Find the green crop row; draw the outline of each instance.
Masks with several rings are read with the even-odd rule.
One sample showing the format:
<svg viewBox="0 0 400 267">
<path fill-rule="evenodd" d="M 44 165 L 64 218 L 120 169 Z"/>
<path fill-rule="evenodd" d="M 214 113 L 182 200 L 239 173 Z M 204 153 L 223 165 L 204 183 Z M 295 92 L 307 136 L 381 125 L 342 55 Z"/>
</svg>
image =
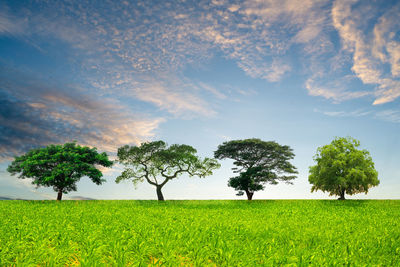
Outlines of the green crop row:
<svg viewBox="0 0 400 267">
<path fill-rule="evenodd" d="M 252 202 L 242 201 L 67 201 L 60 202 L 50 201 L 0 201 L 0 266 L 160 266 L 275 266 L 279 265 L 296 266 L 400 266 L 400 201 L 351 201 L 299 200 L 257 201 Z"/>
</svg>

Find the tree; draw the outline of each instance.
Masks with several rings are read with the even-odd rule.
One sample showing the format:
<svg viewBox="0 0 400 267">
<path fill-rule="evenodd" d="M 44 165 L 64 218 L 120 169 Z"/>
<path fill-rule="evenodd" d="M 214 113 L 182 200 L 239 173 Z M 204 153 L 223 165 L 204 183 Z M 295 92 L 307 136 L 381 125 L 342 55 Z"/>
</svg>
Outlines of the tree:
<svg viewBox="0 0 400 267">
<path fill-rule="evenodd" d="M 139 183 L 145 180 L 150 184 L 156 187 L 158 200 L 163 201 L 164 199 L 162 192 L 163 186 L 169 181 L 176 178 L 185 173 L 191 176 L 195 176 L 204 177 L 208 175 L 212 175 L 212 171 L 220 167 L 216 160 L 208 158 L 201 159 L 196 155 L 197 151 L 192 147 L 188 145 L 183 145 L 175 144 L 169 146 L 162 140 L 144 143 L 139 146 L 130 146 L 126 145 L 118 149 L 118 162 L 125 166 L 124 171 L 116 179 L 117 184 L 122 180 L 131 179 L 135 186 Z"/>
<path fill-rule="evenodd" d="M 309 182 L 313 185 L 311 191 L 321 190 L 324 192 L 329 192 L 329 195 L 334 195 L 339 196 L 339 200 L 344 200 L 346 193 L 350 195 L 363 192 L 367 195 L 368 189 L 379 184 L 378 175 L 371 157 L 367 150 L 359 150 L 360 142 L 353 138 L 349 137 L 345 138 L 341 137 L 337 137 L 330 144 L 318 148 L 314 160 L 317 164 L 309 168 Z"/>
<path fill-rule="evenodd" d="M 232 168 L 234 173 L 239 173 L 239 175 L 229 179 L 228 185 L 238 191 L 238 195 L 242 195 L 246 193 L 248 200 L 251 200 L 255 192 L 264 189 L 266 183 L 275 184 L 281 181 L 291 184 L 291 180 L 296 179 L 296 168 L 288 161 L 294 158 L 293 150 L 288 146 L 284 146 L 272 141 L 264 141 L 253 138 L 254 139 L 236 140 L 228 141 L 218 146 L 218 150 L 214 152 L 214 157 L 218 159 L 224 159 L 229 158 L 234 160 L 233 164 L 237 167 Z"/>
<path fill-rule="evenodd" d="M 96 148 L 91 148 L 78 145 L 74 142 L 61 145 L 52 145 L 42 148 L 32 149 L 22 156 L 16 157 L 12 163 L 8 166 L 7 171 L 13 175 L 20 173 L 19 178 L 23 179 L 28 178 L 33 178 L 32 184 L 34 184 L 38 187 L 43 186 L 48 187 L 52 186 L 55 191 L 58 192 L 57 200 L 62 200 L 62 194 L 77 190 L 76 183 L 84 176 L 88 176 L 95 184 L 99 185 L 106 180 L 102 178 L 102 172 L 94 165 L 99 165 L 105 167 L 111 167 L 113 162 L 109 160 L 106 153 L 98 153 Z"/>
</svg>

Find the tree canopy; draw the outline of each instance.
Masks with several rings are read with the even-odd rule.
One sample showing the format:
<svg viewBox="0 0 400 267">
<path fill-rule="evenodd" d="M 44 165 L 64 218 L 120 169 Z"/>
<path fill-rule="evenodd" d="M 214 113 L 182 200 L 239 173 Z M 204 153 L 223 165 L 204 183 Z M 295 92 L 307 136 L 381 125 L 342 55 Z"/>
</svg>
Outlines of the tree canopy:
<svg viewBox="0 0 400 267">
<path fill-rule="evenodd" d="M 339 137 L 333 140 L 330 144 L 318 148 L 314 160 L 317 164 L 309 168 L 309 182 L 313 185 L 311 191 L 321 190 L 324 192 L 329 192 L 329 194 L 339 196 L 339 199 L 344 200 L 346 194 L 351 195 L 364 192 L 367 195 L 369 188 L 379 185 L 378 175 L 369 152 L 365 150 L 358 149 L 360 145 L 359 141 L 350 137 L 345 138 Z"/>
<path fill-rule="evenodd" d="M 280 180 L 289 183 L 297 177 L 293 174 L 297 174 L 296 168 L 288 161 L 295 157 L 292 149 L 288 146 L 279 144 L 273 141 L 264 141 L 253 138 L 254 139 L 236 140 L 228 141 L 218 146 L 218 148 L 214 153 L 214 157 L 218 159 L 233 159 L 235 167 L 232 169 L 234 173 L 239 173 L 238 176 L 230 178 L 228 186 L 232 187 L 238 191 L 238 195 L 242 195 L 246 193 L 248 200 L 251 200 L 255 191 L 263 190 L 266 184 L 277 184 Z"/>
<path fill-rule="evenodd" d="M 220 167 L 219 163 L 214 159 L 206 158 L 202 159 L 196 155 L 197 150 L 189 145 L 183 145 L 175 144 L 169 146 L 162 140 L 144 143 L 139 146 L 123 146 L 118 149 L 118 162 L 125 166 L 124 171 L 116 179 L 117 184 L 122 180 L 131 179 L 135 186 L 145 180 L 150 184 L 156 187 L 158 200 L 165 200 L 161 190 L 167 182 L 180 176 L 185 173 L 191 176 L 206 177 L 204 176 L 212 175 L 212 171 Z"/>
<path fill-rule="evenodd" d="M 62 194 L 77 190 L 76 183 L 84 176 L 89 177 L 95 184 L 99 185 L 105 181 L 102 177 L 102 172 L 95 166 L 111 167 L 114 163 L 109 160 L 106 153 L 98 153 L 96 148 L 91 148 L 84 146 L 80 146 L 73 142 L 62 145 L 52 145 L 42 148 L 32 149 L 22 156 L 16 157 L 12 163 L 8 166 L 7 170 L 11 175 L 20 174 L 18 178 L 24 179 L 27 178 L 33 178 L 32 183 L 38 187 L 42 186 L 47 187 L 52 187 L 58 193 L 57 200 L 62 200 Z"/>
</svg>

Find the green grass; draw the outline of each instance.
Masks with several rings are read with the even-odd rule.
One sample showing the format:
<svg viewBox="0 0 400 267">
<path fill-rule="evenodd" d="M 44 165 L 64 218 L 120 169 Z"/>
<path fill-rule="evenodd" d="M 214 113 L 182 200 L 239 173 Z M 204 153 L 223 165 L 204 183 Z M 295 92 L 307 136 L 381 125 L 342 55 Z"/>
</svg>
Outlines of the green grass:
<svg viewBox="0 0 400 267">
<path fill-rule="evenodd" d="M 177 266 L 251 266 L 259 265 L 270 266 L 282 265 L 297 266 L 400 266 L 400 201 L 371 201 L 276 200 L 261 201 L 168 201 L 161 203 L 154 201 L 63 201 L 58 203 L 54 201 L 0 201 L 0 266 L 47 266 L 64 265 L 101 266 L 148 266 L 154 265 Z"/>
</svg>

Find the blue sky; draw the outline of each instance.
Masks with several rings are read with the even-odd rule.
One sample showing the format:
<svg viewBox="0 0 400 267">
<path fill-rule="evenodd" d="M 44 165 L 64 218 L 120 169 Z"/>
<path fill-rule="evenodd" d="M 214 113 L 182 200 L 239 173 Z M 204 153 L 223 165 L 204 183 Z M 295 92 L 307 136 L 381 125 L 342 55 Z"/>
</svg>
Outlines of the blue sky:
<svg viewBox="0 0 400 267">
<path fill-rule="evenodd" d="M 320 192 L 311 193 L 308 181 L 308 169 L 318 146 L 326 145 L 336 136 L 351 136 L 361 141 L 362 148 L 369 150 L 376 165 L 381 184 L 366 194 L 355 195 L 351 198 L 400 198 L 400 144 L 399 140 L 400 120 L 400 3 L 396 1 L 309 1 L 305 0 L 233 1 L 213 0 L 206 1 L 103 1 L 96 4 L 85 1 L 1 1 L 0 6 L 0 196 L 13 198 L 54 199 L 56 194 L 50 189 L 36 189 L 28 181 L 9 176 L 5 170 L 13 157 L 36 147 L 76 140 L 81 144 L 93 146 L 114 156 L 118 147 L 126 144 L 137 145 L 141 142 L 162 139 L 169 143 L 189 144 L 196 148 L 201 156 L 211 157 L 219 144 L 227 140 L 253 138 L 276 141 L 293 148 L 296 156 L 292 163 L 298 168 L 299 174 L 293 185 L 266 186 L 265 191 L 255 193 L 254 198 L 334 198 Z M 167 184 L 163 190 L 166 199 L 242 199 L 226 184 L 231 174 L 232 161 L 224 160 L 219 170 L 205 179 L 182 177 Z M 66 199 L 80 196 L 99 199 L 156 199 L 155 188 L 143 183 L 135 190 L 131 183 L 114 184 L 122 169 L 118 166 L 104 172 L 107 183 L 97 186 L 84 177 L 78 184 L 78 191 L 65 195 Z"/>
</svg>

